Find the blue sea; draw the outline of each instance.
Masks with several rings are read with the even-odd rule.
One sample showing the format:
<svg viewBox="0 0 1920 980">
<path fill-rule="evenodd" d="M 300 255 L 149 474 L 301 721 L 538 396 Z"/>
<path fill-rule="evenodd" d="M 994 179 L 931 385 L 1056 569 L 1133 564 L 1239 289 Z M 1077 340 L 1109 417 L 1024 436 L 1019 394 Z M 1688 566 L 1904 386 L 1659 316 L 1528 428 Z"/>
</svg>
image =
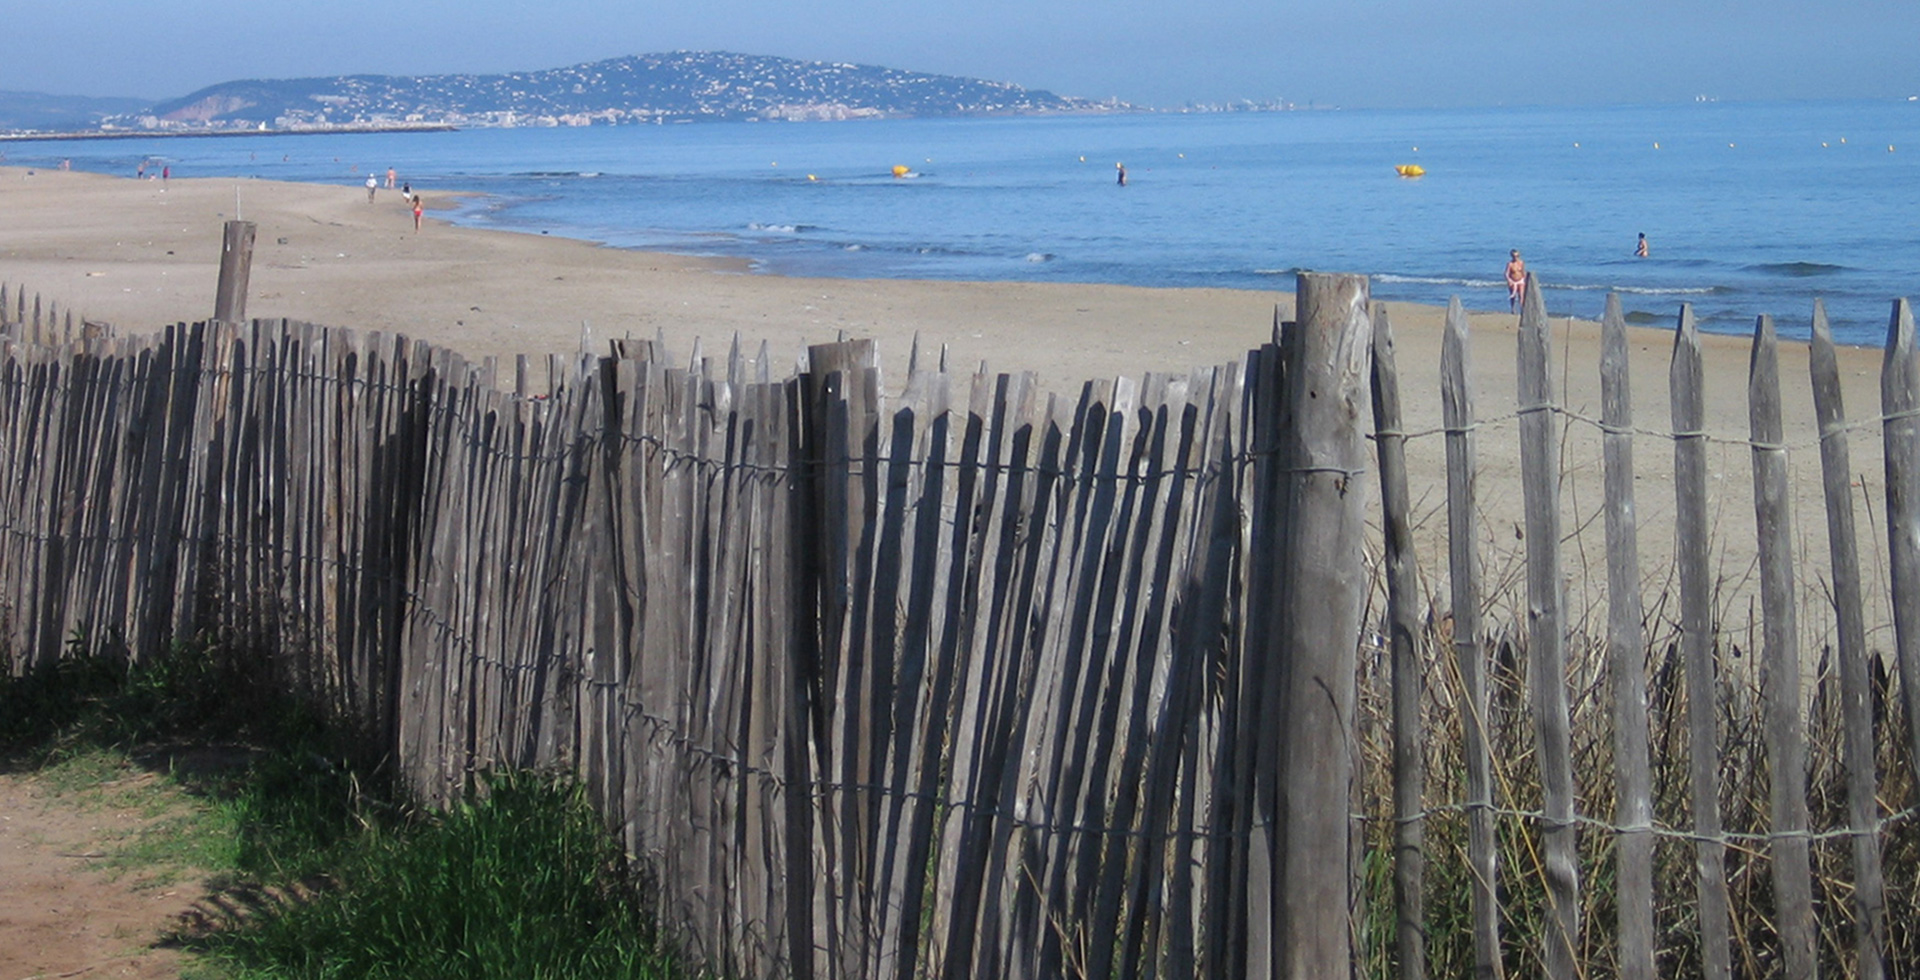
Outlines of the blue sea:
<svg viewBox="0 0 1920 980">
<path fill-rule="evenodd" d="M 1472 309 L 1505 309 L 1502 269 L 1510 247 L 1522 250 L 1554 315 L 1598 316 L 1607 291 L 1618 291 L 1635 322 L 1669 325 L 1688 302 L 1706 329 L 1747 333 L 1759 313 L 1773 314 L 1783 334 L 1805 336 L 1813 298 L 1823 297 L 1839 338 L 1864 345 L 1883 342 L 1891 299 L 1920 294 L 1920 100 L 1879 102 L 1697 103 L 1621 107 L 1376 110 L 470 130 L 457 132 L 7 143 L 7 162 L 133 175 L 143 159 L 170 164 L 174 176 L 282 179 L 356 186 L 391 166 L 425 194 L 449 188 L 483 192 L 454 215 L 463 224 L 582 238 L 622 247 L 746 258 L 758 272 L 803 276 L 1049 281 L 1287 289 L 1300 269 L 1368 273 L 1377 297 L 1439 304 L 1456 294 Z M 1639 232 L 1652 243 L 1649 258 L 1632 255 Z M 1419 164 L 1425 177 L 1398 177 L 1398 164 Z"/>
</svg>

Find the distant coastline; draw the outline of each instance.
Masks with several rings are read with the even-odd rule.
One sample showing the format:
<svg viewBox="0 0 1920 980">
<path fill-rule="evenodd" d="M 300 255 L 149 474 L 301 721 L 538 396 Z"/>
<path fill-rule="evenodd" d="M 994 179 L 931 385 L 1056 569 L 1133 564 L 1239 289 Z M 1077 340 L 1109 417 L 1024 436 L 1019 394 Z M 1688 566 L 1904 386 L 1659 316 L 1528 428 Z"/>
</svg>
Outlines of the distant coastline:
<svg viewBox="0 0 1920 980">
<path fill-rule="evenodd" d="M 530 72 L 404 76 L 362 75 L 229 81 L 141 108 L 125 109 L 126 101 L 0 93 L 0 130 L 15 133 L 148 132 L 396 131 L 388 127 L 441 124 L 462 127 L 574 126 L 709 121 L 828 121 L 925 117 L 1024 115 L 1138 111 L 1116 98 L 1095 100 L 1059 95 L 1006 82 L 868 66 L 711 51 L 682 51 L 620 57 Z"/>
<path fill-rule="evenodd" d="M 343 135 L 393 133 L 453 132 L 461 128 L 450 124 L 409 123 L 390 125 L 352 125 L 291 129 L 182 129 L 65 131 L 57 132 L 0 132 L 0 142 L 117 140 L 168 138 L 188 138 Z"/>
</svg>

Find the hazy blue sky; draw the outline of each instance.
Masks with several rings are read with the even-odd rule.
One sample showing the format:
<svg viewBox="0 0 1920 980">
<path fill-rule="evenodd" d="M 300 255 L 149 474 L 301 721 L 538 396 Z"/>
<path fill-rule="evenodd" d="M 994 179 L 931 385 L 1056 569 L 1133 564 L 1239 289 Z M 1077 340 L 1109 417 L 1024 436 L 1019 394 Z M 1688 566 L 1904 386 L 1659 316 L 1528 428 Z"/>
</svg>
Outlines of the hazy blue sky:
<svg viewBox="0 0 1920 980">
<path fill-rule="evenodd" d="M 851 62 L 1004 80 L 1061 94 L 1159 104 L 1250 98 L 1362 106 L 1402 106 L 1673 101 L 1705 94 L 1727 99 L 1902 97 L 1920 92 L 1920 1 L 1900 0 L 1623 0 L 1527 3 L 1516 0 L 983 0 L 939 4 L 908 0 L 543 0 L 420 0 L 398 3 L 291 0 L 0 0 L 8 42 L 0 64 L 0 90 L 166 98 L 233 78 L 350 74 L 484 73 L 553 67 L 626 54 L 694 48 Z"/>
</svg>

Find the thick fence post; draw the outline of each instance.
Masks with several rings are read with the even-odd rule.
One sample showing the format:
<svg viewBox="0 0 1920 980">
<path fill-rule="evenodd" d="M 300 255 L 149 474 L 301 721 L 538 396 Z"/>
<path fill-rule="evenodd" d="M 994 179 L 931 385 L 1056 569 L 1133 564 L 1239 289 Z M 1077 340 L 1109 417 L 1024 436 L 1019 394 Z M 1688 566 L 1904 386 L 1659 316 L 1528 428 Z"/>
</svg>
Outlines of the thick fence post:
<svg viewBox="0 0 1920 980">
<path fill-rule="evenodd" d="M 1297 277 L 1297 328 L 1290 333 L 1281 452 L 1282 558 L 1277 744 L 1268 747 L 1278 769 L 1275 955 L 1281 977 L 1305 979 L 1344 976 L 1351 970 L 1349 847 L 1351 831 L 1348 800 L 1354 773 L 1354 676 L 1368 576 L 1363 559 L 1366 450 L 1362 420 L 1366 407 L 1371 325 L 1368 313 L 1368 283 L 1365 277 L 1308 273 Z"/>
<path fill-rule="evenodd" d="M 251 222 L 232 220 L 225 223 L 213 320 L 236 324 L 244 321 L 246 314 L 246 303 L 256 226 Z"/>
</svg>

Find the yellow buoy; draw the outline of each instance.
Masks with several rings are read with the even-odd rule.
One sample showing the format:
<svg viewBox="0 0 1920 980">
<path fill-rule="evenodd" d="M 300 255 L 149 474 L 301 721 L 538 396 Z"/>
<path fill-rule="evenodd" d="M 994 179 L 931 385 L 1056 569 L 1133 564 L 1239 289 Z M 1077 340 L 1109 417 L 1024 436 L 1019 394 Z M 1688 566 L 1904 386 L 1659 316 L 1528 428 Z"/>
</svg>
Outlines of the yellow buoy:
<svg viewBox="0 0 1920 980">
<path fill-rule="evenodd" d="M 1408 177 L 1410 178 L 1423 176 L 1425 171 L 1422 166 L 1415 164 L 1403 164 L 1394 166 L 1396 171 L 1401 177 Z"/>
<path fill-rule="evenodd" d="M 908 175 L 910 168 L 905 165 L 894 165 L 891 169 L 892 176 L 896 178 L 902 178 Z"/>
</svg>

